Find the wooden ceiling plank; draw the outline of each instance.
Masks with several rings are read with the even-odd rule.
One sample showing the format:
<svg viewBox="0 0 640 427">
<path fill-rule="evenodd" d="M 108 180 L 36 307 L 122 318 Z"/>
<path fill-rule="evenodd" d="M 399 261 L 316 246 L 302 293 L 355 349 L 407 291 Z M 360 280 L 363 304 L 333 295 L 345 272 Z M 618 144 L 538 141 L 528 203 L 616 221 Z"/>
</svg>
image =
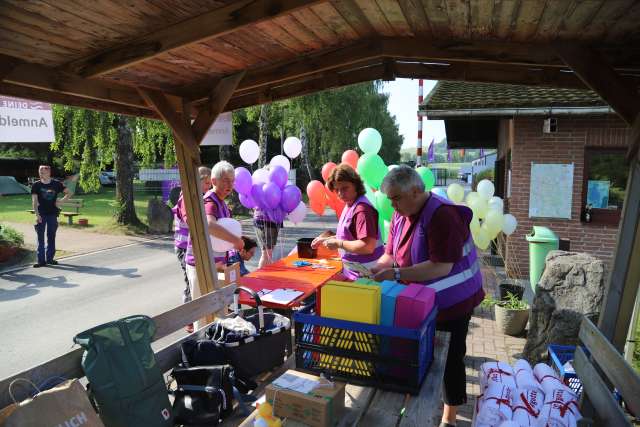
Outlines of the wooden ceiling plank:
<svg viewBox="0 0 640 427">
<path fill-rule="evenodd" d="M 600 40 L 604 38 L 610 29 L 624 22 L 628 13 L 636 2 L 636 0 L 611 0 L 607 2 L 606 7 L 601 8 L 587 28 L 584 29 L 584 32 L 590 35 L 595 40 Z"/>
<path fill-rule="evenodd" d="M 297 39 L 304 43 L 308 50 L 319 49 L 323 47 L 322 41 L 309 30 L 299 22 L 296 18 L 291 15 L 285 15 L 272 20 L 279 25 Z"/>
<path fill-rule="evenodd" d="M 637 37 L 640 30 L 638 27 L 638 22 L 640 22 L 640 2 L 636 1 L 632 8 L 618 21 L 614 25 L 610 26 L 609 30 L 606 35 L 608 40 L 612 42 L 625 39 L 630 39 L 633 35 L 637 41 Z"/>
<path fill-rule="evenodd" d="M 104 74 L 148 59 L 170 50 L 215 37 L 219 37 L 255 23 L 259 22 L 312 5 L 316 0 L 267 0 L 259 1 L 239 0 L 229 5 L 178 23 L 88 58 L 68 63 L 68 69 L 83 76 L 94 76 Z"/>
<path fill-rule="evenodd" d="M 0 61 L 0 82 L 4 81 L 4 80 L 22 61 L 16 58 L 7 58 Z"/>
<path fill-rule="evenodd" d="M 507 39 L 511 36 L 516 16 L 517 17 L 520 4 L 520 0 L 496 0 L 494 3 L 494 13 L 492 21 L 492 32 L 496 38 Z"/>
<path fill-rule="evenodd" d="M 45 37 L 37 36 L 18 31 L 7 31 L 0 34 L 1 38 L 12 44 L 19 44 L 24 46 L 28 46 L 31 50 L 38 52 L 46 52 L 61 57 L 67 56 L 79 52 L 77 49 L 69 49 L 52 42 Z"/>
<path fill-rule="evenodd" d="M 197 143 L 200 144 L 206 135 L 209 129 L 219 115 L 223 110 L 233 93 L 244 76 L 246 72 L 241 72 L 225 78 L 220 81 L 211 92 L 209 102 L 202 107 L 195 121 L 191 127 Z"/>
<path fill-rule="evenodd" d="M 77 107 L 110 112 L 132 116 L 151 118 L 157 118 L 153 110 L 149 109 L 138 108 L 122 104 L 118 104 L 94 99 L 80 97 L 58 92 L 54 92 L 26 86 L 22 86 L 4 82 L 0 82 L 0 94 L 51 103 L 69 105 Z"/>
<path fill-rule="evenodd" d="M 0 56 L 1 54 L 18 58 L 28 62 L 36 62 L 36 61 L 48 64 L 55 64 L 59 58 L 59 56 L 54 54 L 42 51 L 37 51 L 33 49 L 29 45 L 25 45 L 16 40 L 5 37 L 0 31 Z"/>
<path fill-rule="evenodd" d="M 494 5 L 492 1 L 488 3 L 482 0 L 470 0 L 470 30 L 472 38 L 487 38 L 491 36 L 492 22 L 492 18 L 494 11 Z"/>
<path fill-rule="evenodd" d="M 156 112 L 172 129 L 183 144 L 189 154 L 194 160 L 199 161 L 200 157 L 199 147 L 191 128 L 187 126 L 181 114 L 177 112 L 173 105 L 169 101 L 163 92 L 142 88 L 137 89 L 142 98 L 144 98 L 149 106 L 153 108 Z"/>
<path fill-rule="evenodd" d="M 267 50 L 262 45 L 262 41 L 257 42 L 251 35 L 247 35 L 239 31 L 216 39 L 224 44 L 225 48 L 231 50 L 248 58 L 248 61 L 252 64 L 267 62 L 274 59 Z M 281 56 L 281 52 L 274 53 L 274 57 Z"/>
<path fill-rule="evenodd" d="M 231 50 L 227 48 L 228 43 L 224 43 L 218 39 L 214 39 L 206 42 L 194 44 L 180 50 L 187 52 L 193 51 L 215 63 L 219 62 L 235 69 L 243 69 L 248 67 L 251 65 L 243 51 L 238 52 L 235 48 Z"/>
<path fill-rule="evenodd" d="M 258 28 L 269 37 L 270 37 L 277 41 L 288 49 L 294 52 L 305 52 L 306 50 L 304 43 L 297 39 L 279 25 L 274 22 L 264 22 L 262 23 L 256 24 L 256 28 Z"/>
<path fill-rule="evenodd" d="M 555 50 L 560 58 L 576 73 L 582 81 L 608 103 L 627 124 L 632 125 L 640 112 L 640 101 L 637 91 L 627 85 L 617 72 L 613 69 L 601 55 L 589 48 L 575 44 L 558 42 L 554 46 Z"/>
<path fill-rule="evenodd" d="M 354 30 L 360 37 L 368 37 L 374 35 L 376 31 L 359 7 L 355 4 L 353 0 L 333 0 L 332 3 L 336 9 L 344 19 Z"/>
<path fill-rule="evenodd" d="M 354 0 L 357 5 L 378 34 L 386 36 L 395 36 L 396 34 L 394 30 L 391 26 L 375 1 L 369 0 Z"/>
<path fill-rule="evenodd" d="M 557 37 L 565 39 L 574 38 L 583 39 L 589 35 L 585 30 L 594 19 L 605 2 L 605 0 L 586 0 L 576 4 L 575 8 L 570 15 L 566 16 L 562 26 Z"/>
<path fill-rule="evenodd" d="M 524 41 L 530 40 L 532 36 L 536 34 L 537 29 L 544 11 L 546 0 L 528 0 L 526 1 L 522 1 L 515 22 L 515 26 L 513 30 L 513 40 Z"/>
<path fill-rule="evenodd" d="M 419 0 L 399 0 L 399 5 L 404 16 L 411 28 L 413 34 L 423 37 L 428 36 L 433 36 L 430 26 L 421 1 Z"/>
<path fill-rule="evenodd" d="M 548 1 L 546 4 L 536 31 L 536 37 L 545 40 L 551 40 L 555 39 L 566 15 L 569 11 L 570 1 Z"/>
<path fill-rule="evenodd" d="M 401 36 L 413 36 L 414 33 L 400 5 L 398 0 L 376 0 L 377 3 L 382 13 L 385 17 L 387 21 L 394 30 L 395 34 Z"/>
<path fill-rule="evenodd" d="M 321 19 L 311 8 L 308 8 L 291 13 L 295 18 L 318 38 L 322 41 L 325 46 L 331 46 L 339 43 L 340 39 L 336 33 L 328 26 Z"/>
<path fill-rule="evenodd" d="M 470 34 L 470 13 L 468 0 L 445 0 L 446 9 L 449 19 L 449 23 L 453 36 L 462 39 L 468 38 Z"/>
<path fill-rule="evenodd" d="M 346 39 L 349 40 L 354 40 L 358 39 L 358 34 L 341 15 L 331 3 L 327 2 L 312 6 L 311 9 L 318 17 L 326 25 L 342 40 Z"/>
<path fill-rule="evenodd" d="M 452 33 L 449 21 L 449 16 L 447 12 L 447 6 L 444 0 L 422 0 L 424 10 L 434 37 L 439 38 L 445 38 L 450 36 L 454 33 Z"/>
</svg>

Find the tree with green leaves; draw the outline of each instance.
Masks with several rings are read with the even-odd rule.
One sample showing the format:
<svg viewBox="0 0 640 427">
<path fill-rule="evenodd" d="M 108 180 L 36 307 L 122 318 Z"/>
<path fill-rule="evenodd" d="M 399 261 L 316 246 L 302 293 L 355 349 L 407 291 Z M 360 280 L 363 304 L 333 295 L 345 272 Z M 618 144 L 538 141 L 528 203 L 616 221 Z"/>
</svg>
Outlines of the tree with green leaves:
<svg viewBox="0 0 640 427">
<path fill-rule="evenodd" d="M 116 172 L 116 208 L 114 216 L 117 223 L 123 225 L 140 225 L 134 208 L 133 183 L 135 159 L 139 159 L 142 166 L 152 166 L 160 159 L 164 160 L 165 165 L 171 167 L 176 163 L 173 135 L 166 125 L 162 122 L 107 113 L 59 105 L 54 105 L 53 110 L 55 129 L 55 141 L 50 148 L 58 155 L 66 171 L 79 173 L 79 183 L 84 192 L 94 192 L 100 189 L 99 175 L 101 171 L 113 165 Z"/>
</svg>

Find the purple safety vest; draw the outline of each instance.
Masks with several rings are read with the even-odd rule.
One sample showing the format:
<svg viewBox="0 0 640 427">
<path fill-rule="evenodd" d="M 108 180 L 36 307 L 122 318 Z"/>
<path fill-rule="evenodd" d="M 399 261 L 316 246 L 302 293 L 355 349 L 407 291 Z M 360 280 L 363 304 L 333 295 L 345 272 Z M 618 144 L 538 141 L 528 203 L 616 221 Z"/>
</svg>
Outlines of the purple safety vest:
<svg viewBox="0 0 640 427">
<path fill-rule="evenodd" d="M 346 206 L 342 213 L 337 227 L 336 236 L 339 239 L 349 241 L 356 240 L 355 236 L 353 236 L 349 229 L 350 228 L 355 210 L 358 204 L 365 204 L 375 209 L 366 196 L 360 196 L 350 207 Z M 348 252 L 342 249 L 338 249 L 342 259 L 363 264 L 368 267 L 373 266 L 378 259 L 384 254 L 384 247 L 380 237 L 380 232 L 378 229 L 378 241 L 373 253 L 365 255 L 356 254 Z M 350 280 L 355 280 L 359 278 L 359 273 L 343 268 L 343 275 Z"/>
<path fill-rule="evenodd" d="M 179 207 L 183 201 L 183 196 L 181 191 L 178 201 L 172 210 L 174 217 L 174 247 L 181 249 L 187 249 L 189 237 L 189 230 L 188 225 L 185 219 L 180 212 Z"/>
<path fill-rule="evenodd" d="M 482 287 L 482 276 L 473 239 L 470 232 L 469 236 L 463 247 L 463 257 L 455 263 L 448 275 L 437 279 L 417 283 L 433 288 L 436 292 L 436 303 L 441 311 L 474 296 Z M 473 215 L 471 210 L 467 207 L 455 204 L 432 193 L 421 212 L 419 220 L 412 233 L 411 240 L 411 254 L 412 264 L 417 264 L 429 260 L 428 235 L 428 226 L 436 210 L 443 205 L 450 205 L 455 206 L 465 223 L 469 225 Z M 395 212 L 392 221 L 393 249 L 394 257 L 397 252 L 401 232 L 407 219 Z"/>
<path fill-rule="evenodd" d="M 213 190 L 208 190 L 203 197 L 205 203 L 209 200 L 213 202 L 216 206 L 216 213 L 217 211 L 216 219 L 225 218 L 230 218 L 231 216 L 230 210 L 224 201 L 220 200 Z M 193 249 L 191 237 L 189 236 L 185 259 L 187 264 L 194 266 L 195 264 L 195 258 L 193 253 Z M 215 262 L 226 262 L 226 253 L 214 252 L 214 258 Z"/>
</svg>

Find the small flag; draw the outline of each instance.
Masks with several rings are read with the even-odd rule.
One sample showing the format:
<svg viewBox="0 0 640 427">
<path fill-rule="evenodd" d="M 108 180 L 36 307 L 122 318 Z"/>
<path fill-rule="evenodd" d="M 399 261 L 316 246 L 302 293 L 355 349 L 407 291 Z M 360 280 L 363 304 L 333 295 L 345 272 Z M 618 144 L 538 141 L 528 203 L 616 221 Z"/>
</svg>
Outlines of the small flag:
<svg viewBox="0 0 640 427">
<path fill-rule="evenodd" d="M 484 155 L 484 148 L 480 148 L 479 156 L 482 157 L 484 157 L 485 153 Z"/>
<path fill-rule="evenodd" d="M 428 162 L 433 163 L 435 162 L 435 144 L 434 139 L 432 139 L 428 151 Z"/>
</svg>

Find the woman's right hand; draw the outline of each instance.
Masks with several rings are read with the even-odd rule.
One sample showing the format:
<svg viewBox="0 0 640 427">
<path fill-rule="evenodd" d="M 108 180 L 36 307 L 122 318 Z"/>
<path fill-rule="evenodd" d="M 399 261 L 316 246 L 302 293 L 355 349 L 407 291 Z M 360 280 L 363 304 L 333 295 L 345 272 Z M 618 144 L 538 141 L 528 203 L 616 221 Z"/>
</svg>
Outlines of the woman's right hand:
<svg viewBox="0 0 640 427">
<path fill-rule="evenodd" d="M 236 242 L 234 244 L 234 249 L 238 250 L 239 251 L 243 249 L 244 247 L 244 240 L 241 238 L 237 238 Z"/>
</svg>

